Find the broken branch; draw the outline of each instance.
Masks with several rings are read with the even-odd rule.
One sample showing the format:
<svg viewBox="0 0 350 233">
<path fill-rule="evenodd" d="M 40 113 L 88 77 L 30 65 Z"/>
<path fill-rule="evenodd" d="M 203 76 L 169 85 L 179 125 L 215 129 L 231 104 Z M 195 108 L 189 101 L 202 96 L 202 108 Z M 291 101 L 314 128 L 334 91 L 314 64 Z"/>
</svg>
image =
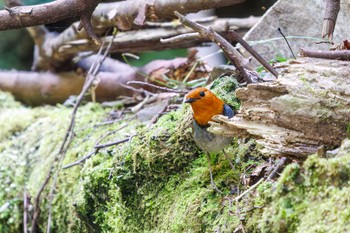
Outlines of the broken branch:
<svg viewBox="0 0 350 233">
<path fill-rule="evenodd" d="M 191 28 L 196 31 L 204 38 L 209 39 L 219 45 L 224 52 L 228 57 L 233 64 L 240 72 L 244 79 L 239 81 L 242 83 L 251 83 L 255 82 L 251 76 L 251 74 L 253 71 L 252 67 L 249 66 L 249 61 L 242 56 L 232 45 L 216 32 L 212 28 L 208 28 L 194 22 L 190 20 L 178 12 L 174 11 L 175 15 L 179 17 L 181 23 Z"/>
<path fill-rule="evenodd" d="M 349 60 L 350 58 L 350 50 L 343 50 L 329 51 L 319 50 L 305 49 L 301 49 L 300 52 L 301 57 L 306 57 L 321 58 L 325 59 L 344 60 Z"/>
</svg>

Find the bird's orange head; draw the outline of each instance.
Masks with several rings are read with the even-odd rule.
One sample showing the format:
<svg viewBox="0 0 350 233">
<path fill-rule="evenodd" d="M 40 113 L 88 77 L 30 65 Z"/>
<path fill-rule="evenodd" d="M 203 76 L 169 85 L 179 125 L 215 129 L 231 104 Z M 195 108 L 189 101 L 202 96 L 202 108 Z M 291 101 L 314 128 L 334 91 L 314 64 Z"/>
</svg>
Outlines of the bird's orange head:
<svg viewBox="0 0 350 233">
<path fill-rule="evenodd" d="M 193 110 L 194 114 L 194 118 L 198 125 L 203 126 L 207 126 L 209 121 L 211 120 L 214 115 L 223 114 L 224 108 L 224 104 L 226 104 L 209 90 L 205 88 L 201 87 L 199 87 L 189 92 L 186 96 L 185 102 L 190 104 Z"/>
</svg>

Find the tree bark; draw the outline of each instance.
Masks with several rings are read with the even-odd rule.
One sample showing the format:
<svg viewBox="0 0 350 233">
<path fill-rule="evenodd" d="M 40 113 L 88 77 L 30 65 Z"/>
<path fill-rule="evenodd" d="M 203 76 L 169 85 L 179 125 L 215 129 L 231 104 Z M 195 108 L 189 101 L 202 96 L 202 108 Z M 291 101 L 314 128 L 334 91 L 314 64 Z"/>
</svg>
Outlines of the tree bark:
<svg viewBox="0 0 350 233">
<path fill-rule="evenodd" d="M 215 117 L 215 121 L 209 129 L 213 132 L 229 136 L 250 137 L 256 138 L 258 143 L 264 146 L 262 152 L 269 154 L 289 157 L 304 160 L 309 155 L 316 152 L 320 146 L 330 149 L 340 146 L 342 140 L 347 137 L 350 118 L 350 81 L 348 77 L 350 70 L 348 62 L 341 61 L 314 59 L 303 59 L 284 64 L 282 73 L 278 80 L 268 83 L 251 84 L 244 88 L 236 89 L 236 95 L 242 102 L 240 112 L 229 120 L 221 116 Z"/>
</svg>

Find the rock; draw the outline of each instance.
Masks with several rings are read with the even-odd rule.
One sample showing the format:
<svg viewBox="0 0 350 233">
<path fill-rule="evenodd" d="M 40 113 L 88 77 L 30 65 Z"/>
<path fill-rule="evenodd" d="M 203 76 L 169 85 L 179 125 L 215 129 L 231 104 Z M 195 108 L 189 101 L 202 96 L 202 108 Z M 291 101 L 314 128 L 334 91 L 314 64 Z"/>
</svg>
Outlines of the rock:
<svg viewBox="0 0 350 233">
<path fill-rule="evenodd" d="M 248 41 L 254 42 L 253 48 L 262 56 L 266 59 L 269 60 L 279 57 L 286 58 L 291 58 L 293 57 L 287 45 L 278 30 L 280 27 L 285 36 L 293 36 L 298 38 L 289 38 L 288 40 L 295 55 L 298 56 L 300 48 L 327 49 L 331 46 L 325 43 L 317 44 L 315 43 L 321 40 L 323 17 L 325 4 L 323 0 L 314 0 L 304 1 L 292 0 L 280 0 L 274 5 L 267 12 L 254 27 L 250 29 L 248 33 L 243 38 Z M 343 3 L 341 7 L 335 28 L 333 40 L 336 43 L 340 43 L 350 35 L 350 28 L 348 25 L 349 18 L 347 14 L 350 10 L 350 4 Z M 244 50 L 244 54 L 248 57 L 251 56 Z M 258 64 L 254 59 L 253 64 L 258 66 Z"/>
</svg>

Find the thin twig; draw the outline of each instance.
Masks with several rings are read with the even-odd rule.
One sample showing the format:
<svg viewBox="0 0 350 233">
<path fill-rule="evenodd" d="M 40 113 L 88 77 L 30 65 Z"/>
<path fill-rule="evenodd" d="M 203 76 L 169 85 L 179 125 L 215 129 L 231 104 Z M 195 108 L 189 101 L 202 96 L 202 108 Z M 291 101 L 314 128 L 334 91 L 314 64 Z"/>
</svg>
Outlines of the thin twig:
<svg viewBox="0 0 350 233">
<path fill-rule="evenodd" d="M 264 178 L 261 178 L 258 182 L 253 185 L 248 189 L 246 190 L 241 194 L 234 199 L 235 203 L 237 201 L 241 201 L 239 200 L 241 199 L 246 195 L 256 188 L 258 185 L 264 181 Z"/>
<path fill-rule="evenodd" d="M 40 208 L 39 206 L 40 204 L 40 200 L 41 194 L 48 183 L 51 177 L 51 174 L 53 170 L 54 166 L 53 164 L 52 164 L 46 177 L 43 184 L 42 185 L 39 189 L 37 194 L 34 200 L 34 211 L 31 228 L 31 233 L 35 233 L 36 231 L 37 223 L 36 221 L 39 216 L 40 212 Z"/>
<path fill-rule="evenodd" d="M 147 21 L 146 20 L 145 25 L 155 27 L 164 27 L 175 28 L 173 27 L 178 25 L 174 25 L 174 22 L 157 22 Z M 192 20 L 197 23 L 206 23 L 211 22 L 217 19 L 217 16 L 207 16 L 209 17 L 200 18 Z"/>
<path fill-rule="evenodd" d="M 249 61 L 242 56 L 231 44 L 220 35 L 212 29 L 201 25 L 190 20 L 178 12 L 176 10 L 174 13 L 180 20 L 182 24 L 191 28 L 195 31 L 199 33 L 204 38 L 209 39 L 219 45 L 224 52 L 233 64 L 240 72 L 243 77 L 243 80 L 240 80 L 240 83 L 245 83 L 243 82 L 251 83 L 255 82 L 251 75 L 253 71 L 252 67 L 249 65 Z"/>
<path fill-rule="evenodd" d="M 169 38 L 163 39 L 162 37 L 160 40 L 161 43 L 176 43 L 187 40 L 196 40 L 201 38 L 200 34 L 197 32 L 193 33 L 188 33 L 176 36 Z"/>
<path fill-rule="evenodd" d="M 130 137 L 116 141 L 103 144 L 94 145 L 96 146 L 93 148 L 99 149 L 108 147 L 116 145 L 123 143 L 127 141 L 129 141 L 129 140 L 131 136 Z"/>
<path fill-rule="evenodd" d="M 23 202 L 23 232 L 26 233 L 28 232 L 28 196 L 26 187 L 24 187 Z"/>
<path fill-rule="evenodd" d="M 100 123 L 94 125 L 95 127 L 108 125 L 117 123 L 123 121 L 129 121 L 135 118 L 136 116 L 137 115 L 132 115 L 134 116 L 127 117 L 120 119 L 113 120 Z"/>
<path fill-rule="evenodd" d="M 232 170 L 235 171 L 235 168 L 229 157 L 224 149 L 222 150 L 225 157 L 229 163 L 231 167 Z"/>
<path fill-rule="evenodd" d="M 151 96 L 150 98 L 150 95 L 146 95 L 144 99 L 143 97 L 143 100 L 136 105 L 131 108 L 131 111 L 134 113 L 139 111 L 145 104 L 150 102 L 151 101 L 155 101 L 157 97 L 156 96 L 152 96 L 156 98 L 152 98 L 150 101 Z"/>
<path fill-rule="evenodd" d="M 278 73 L 274 68 L 273 66 L 272 66 L 262 57 L 242 38 L 241 38 L 239 34 L 233 30 L 231 30 L 230 29 L 229 34 L 233 40 L 234 40 L 240 44 L 241 44 L 243 48 L 244 48 L 259 62 L 269 71 L 277 78 L 278 77 Z"/>
<path fill-rule="evenodd" d="M 56 186 L 58 174 L 62 165 L 62 162 L 65 156 L 66 152 L 72 141 L 74 136 L 74 130 L 76 114 L 79 106 L 83 99 L 85 94 L 89 89 L 93 83 L 96 77 L 96 75 L 104 59 L 96 59 L 99 60 L 92 65 L 87 76 L 87 78 L 82 90 L 77 99 L 77 101 L 72 111 L 70 124 L 60 148 L 59 153 L 59 160 L 55 174 L 53 183 L 50 191 L 49 198 L 49 210 L 47 228 L 47 233 L 51 233 L 50 232 L 52 213 L 52 203 L 54 190 Z M 103 42 L 100 49 L 99 54 L 100 52 L 101 54 L 105 44 L 105 42 Z M 107 57 L 108 51 L 108 46 L 103 56 Z M 100 54 L 96 57 L 99 58 Z"/>
<path fill-rule="evenodd" d="M 121 125 L 116 129 L 107 133 L 104 135 L 98 140 L 97 141 L 95 144 L 95 146 L 99 144 L 100 144 L 101 141 L 107 137 L 121 130 L 122 129 L 123 129 L 129 125 L 125 122 L 125 123 Z M 134 118 L 129 118 L 129 122 L 132 119 Z"/>
<path fill-rule="evenodd" d="M 138 84 L 151 87 L 162 90 L 168 92 L 183 93 L 187 93 L 188 91 L 179 90 L 163 87 L 155 85 L 150 83 L 139 81 L 131 81 L 127 82 L 128 86 L 130 84 Z"/>
<path fill-rule="evenodd" d="M 98 153 L 99 149 L 96 149 L 92 151 L 87 154 L 87 155 L 75 162 L 67 165 L 62 168 L 62 169 L 66 169 L 80 164 L 89 158 Z"/>
<path fill-rule="evenodd" d="M 248 189 L 246 190 L 241 194 L 234 199 L 235 202 L 240 201 L 242 198 L 253 190 L 260 184 L 264 181 L 272 179 L 277 173 L 284 164 L 289 161 L 289 159 L 285 157 L 282 157 L 278 163 L 276 165 L 273 170 L 269 175 L 266 180 L 263 178 L 262 178 Z"/>
<path fill-rule="evenodd" d="M 115 130 L 109 132 L 101 137 L 96 141 L 95 146 L 94 145 L 95 150 L 88 153 L 87 155 L 80 159 L 74 162 L 63 167 L 63 169 L 66 169 L 80 164 L 91 157 L 98 153 L 101 148 L 96 148 L 102 140 L 111 135 L 119 131 L 127 126 L 129 126 L 125 123 L 123 124 Z M 127 121 L 130 121 L 136 117 L 137 116 L 132 116 L 127 119 Z"/>
<path fill-rule="evenodd" d="M 246 233 L 245 232 L 243 224 L 243 219 L 241 217 L 241 213 L 239 205 L 239 201 L 237 199 L 236 201 L 236 213 L 239 219 L 240 223 L 240 224 L 239 226 L 242 233 Z"/>
<path fill-rule="evenodd" d="M 291 52 L 294 59 L 296 59 L 296 56 L 295 56 L 291 47 L 286 37 L 283 33 L 281 29 L 282 28 L 278 28 L 279 33 L 281 34 L 288 46 Z"/>
</svg>

